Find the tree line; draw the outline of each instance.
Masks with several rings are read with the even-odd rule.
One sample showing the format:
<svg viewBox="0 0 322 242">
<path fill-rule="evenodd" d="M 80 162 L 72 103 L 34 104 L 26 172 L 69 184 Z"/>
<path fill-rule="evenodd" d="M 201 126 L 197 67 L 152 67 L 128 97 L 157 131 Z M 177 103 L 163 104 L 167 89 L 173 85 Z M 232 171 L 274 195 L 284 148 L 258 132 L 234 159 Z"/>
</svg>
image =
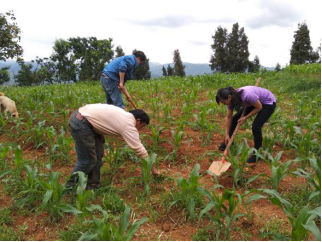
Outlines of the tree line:
<svg viewBox="0 0 322 242">
<path fill-rule="evenodd" d="M 21 39 L 21 31 L 16 22 L 15 14 L 11 11 L 4 14 L 0 13 L 0 60 L 4 61 L 15 58 L 21 69 L 13 76 L 17 85 L 36 85 L 56 83 L 67 81 L 77 82 L 75 81 L 98 80 L 105 65 L 113 59 L 124 55 L 122 47 L 118 45 L 114 51 L 113 49 L 112 39 L 98 39 L 94 37 L 83 38 L 79 37 L 66 39 L 58 39 L 54 43 L 52 56 L 45 58 L 37 58 L 31 63 L 26 63 L 23 59 L 23 50 L 19 43 Z M 259 57 L 256 55 L 253 61 L 249 61 L 248 38 L 243 27 L 240 28 L 238 23 L 234 23 L 229 34 L 226 28 L 219 26 L 212 37 L 213 41 L 210 63 L 211 70 L 215 72 L 257 72 L 261 68 Z M 290 53 L 290 64 L 299 64 L 321 62 L 321 45 L 314 51 L 311 45 L 308 26 L 305 22 L 297 25 L 299 29 L 294 32 L 294 39 Z M 177 48 L 173 53 L 173 67 L 169 64 L 166 68 L 162 66 L 162 76 L 186 76 L 185 67 L 182 62 L 179 50 Z M 149 58 L 148 60 L 135 71 L 134 76 L 136 80 L 148 79 L 152 78 L 149 66 Z M 0 84 L 8 82 L 10 78 L 7 66 L 0 70 Z M 275 68 L 277 71 L 281 69 L 281 65 L 277 63 Z"/>
</svg>

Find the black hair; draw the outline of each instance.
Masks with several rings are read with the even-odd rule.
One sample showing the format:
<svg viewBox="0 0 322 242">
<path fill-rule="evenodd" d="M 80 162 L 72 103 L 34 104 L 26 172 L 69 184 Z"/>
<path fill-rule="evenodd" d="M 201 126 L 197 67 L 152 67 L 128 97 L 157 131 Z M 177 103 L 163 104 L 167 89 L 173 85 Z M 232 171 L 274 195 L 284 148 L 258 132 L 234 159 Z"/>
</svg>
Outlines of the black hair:
<svg viewBox="0 0 322 242">
<path fill-rule="evenodd" d="M 133 114 L 136 120 L 138 120 L 138 119 L 142 122 L 147 124 L 148 125 L 150 121 L 150 119 L 147 113 L 144 111 L 140 109 L 136 109 L 134 110 L 130 110 L 129 112 Z"/>
<path fill-rule="evenodd" d="M 144 52 L 140 51 L 137 51 L 133 53 L 135 56 L 135 57 L 139 57 L 142 62 L 145 62 L 146 60 L 146 54 L 145 56 Z"/>
<path fill-rule="evenodd" d="M 242 90 L 238 91 L 234 89 L 235 88 L 228 86 L 230 87 L 219 89 L 216 96 L 216 101 L 218 105 L 222 100 L 227 100 L 229 95 L 233 96 L 232 97 L 231 102 L 231 107 L 236 110 L 239 110 L 242 105 L 242 100 L 240 94 L 244 91 Z"/>
</svg>

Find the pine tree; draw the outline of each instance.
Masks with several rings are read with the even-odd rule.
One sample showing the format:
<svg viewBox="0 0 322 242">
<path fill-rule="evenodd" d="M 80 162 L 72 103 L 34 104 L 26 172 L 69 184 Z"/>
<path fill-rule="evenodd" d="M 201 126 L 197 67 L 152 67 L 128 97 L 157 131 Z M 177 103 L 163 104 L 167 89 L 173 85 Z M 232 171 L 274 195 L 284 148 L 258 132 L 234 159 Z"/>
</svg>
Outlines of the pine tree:
<svg viewBox="0 0 322 242">
<path fill-rule="evenodd" d="M 174 69 L 169 65 L 171 64 L 168 64 L 167 71 L 168 76 L 173 76 L 174 74 Z"/>
<path fill-rule="evenodd" d="M 174 51 L 174 55 L 173 59 L 174 63 L 174 75 L 177 76 L 181 76 L 181 77 L 185 76 L 185 70 L 184 72 L 185 66 L 183 64 L 181 59 L 179 50 L 178 49 Z"/>
<path fill-rule="evenodd" d="M 276 72 L 281 71 L 281 65 L 278 63 L 277 62 L 275 69 Z"/>
<path fill-rule="evenodd" d="M 249 58 L 248 43 L 249 43 L 248 38 L 244 32 L 244 28 L 239 29 L 239 27 L 238 23 L 237 23 L 233 25 L 232 32 L 228 35 L 227 40 L 225 47 L 225 59 L 224 65 L 221 69 L 222 72 L 228 71 L 231 72 L 243 72 L 249 67 L 249 63 L 248 56 Z"/>
<path fill-rule="evenodd" d="M 298 24 L 298 29 L 299 30 L 295 31 L 294 38 L 294 42 L 293 42 L 290 54 L 291 54 L 290 64 L 301 64 L 313 62 L 314 60 L 312 61 L 312 56 L 313 58 L 315 57 L 311 55 L 313 54 L 313 50 L 312 48 L 309 34 L 309 30 L 307 25 L 305 22 L 301 24 Z"/>
<path fill-rule="evenodd" d="M 164 76 L 168 76 L 167 70 L 166 70 L 164 66 L 163 65 L 162 72 L 163 77 Z"/>
<path fill-rule="evenodd" d="M 117 58 L 125 55 L 125 52 L 124 54 L 123 50 L 121 46 L 117 46 L 116 50 L 115 51 L 116 55 L 115 58 Z"/>
<path fill-rule="evenodd" d="M 214 43 L 211 47 L 214 53 L 211 57 L 210 62 L 210 66 L 212 71 L 226 71 L 226 54 L 227 34 L 227 29 L 223 28 L 219 26 L 216 31 L 214 36 L 212 36 Z"/>
<path fill-rule="evenodd" d="M 260 69 L 260 61 L 258 56 L 256 55 L 253 62 L 254 64 L 254 72 L 258 72 Z"/>
</svg>

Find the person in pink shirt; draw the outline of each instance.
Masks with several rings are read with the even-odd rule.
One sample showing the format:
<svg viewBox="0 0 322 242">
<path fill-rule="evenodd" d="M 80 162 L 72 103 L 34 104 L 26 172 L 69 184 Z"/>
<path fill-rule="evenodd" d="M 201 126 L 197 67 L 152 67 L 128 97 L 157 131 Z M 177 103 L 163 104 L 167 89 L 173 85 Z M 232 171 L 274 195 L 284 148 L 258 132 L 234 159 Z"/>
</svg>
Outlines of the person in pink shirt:
<svg viewBox="0 0 322 242">
<path fill-rule="evenodd" d="M 259 149 L 262 145 L 262 128 L 274 111 L 276 107 L 276 99 L 274 95 L 268 90 L 260 87 L 252 86 L 245 86 L 235 90 L 233 87 L 223 88 L 219 89 L 216 96 L 216 100 L 217 104 L 222 103 L 227 106 L 226 122 L 225 129 L 225 141 L 219 146 L 219 150 L 223 151 L 228 143 L 239 121 L 242 125 L 245 121 L 251 117 L 256 115 L 252 125 L 252 131 L 254 138 L 254 148 Z M 255 163 L 258 159 L 254 153 L 247 161 L 249 163 Z M 241 116 L 245 107 L 245 115 L 242 119 Z M 233 112 L 234 108 L 237 112 L 233 117 Z"/>
<path fill-rule="evenodd" d="M 80 171 L 84 172 L 88 177 L 87 187 L 90 189 L 95 189 L 100 187 L 100 172 L 101 164 L 104 152 L 104 135 L 111 135 L 122 136 L 131 149 L 133 149 L 140 158 L 147 158 L 149 155 L 142 143 L 140 142 L 139 132 L 142 128 L 149 124 L 150 118 L 143 110 L 137 109 L 128 112 L 121 108 L 107 104 L 88 104 L 75 111 L 71 116 L 69 122 L 69 130 L 74 140 L 77 158 L 77 162 L 72 172 L 71 179 L 67 182 L 66 187 L 71 187 L 76 184 L 77 174 L 73 173 Z M 161 174 L 154 165 L 151 172 L 156 175 Z"/>
</svg>

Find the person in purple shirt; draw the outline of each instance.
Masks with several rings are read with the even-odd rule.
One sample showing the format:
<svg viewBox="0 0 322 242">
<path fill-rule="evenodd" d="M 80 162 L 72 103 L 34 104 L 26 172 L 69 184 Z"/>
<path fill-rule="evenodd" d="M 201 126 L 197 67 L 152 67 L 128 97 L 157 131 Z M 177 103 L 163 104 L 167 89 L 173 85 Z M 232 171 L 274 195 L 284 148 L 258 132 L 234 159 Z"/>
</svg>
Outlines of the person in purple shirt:
<svg viewBox="0 0 322 242">
<path fill-rule="evenodd" d="M 225 133 L 225 141 L 219 146 L 219 150 L 224 151 L 228 142 L 236 127 L 238 122 L 242 125 L 245 121 L 247 119 L 255 115 L 256 115 L 252 125 L 252 131 L 254 138 L 254 148 L 259 149 L 262 145 L 262 128 L 274 111 L 276 107 L 276 99 L 274 95 L 268 90 L 260 87 L 252 86 L 245 86 L 235 90 L 233 87 L 222 88 L 218 90 L 216 97 L 216 101 L 218 105 L 222 103 L 227 106 L 226 122 Z M 247 161 L 249 163 L 255 163 L 258 159 L 254 153 Z M 242 119 L 241 116 L 245 107 L 245 115 Z M 234 108 L 237 112 L 233 117 L 233 112 Z"/>
<path fill-rule="evenodd" d="M 134 79 L 134 72 L 137 67 L 145 62 L 146 58 L 144 52 L 140 51 L 136 51 L 132 55 L 122 56 L 115 59 L 105 66 L 104 70 L 102 71 L 101 82 L 103 88 L 105 92 L 106 100 L 107 104 L 111 104 L 119 107 L 124 109 L 124 106 L 121 92 L 123 91 L 128 101 L 131 101 L 131 97 L 127 90 L 124 83 L 128 80 Z"/>
</svg>

